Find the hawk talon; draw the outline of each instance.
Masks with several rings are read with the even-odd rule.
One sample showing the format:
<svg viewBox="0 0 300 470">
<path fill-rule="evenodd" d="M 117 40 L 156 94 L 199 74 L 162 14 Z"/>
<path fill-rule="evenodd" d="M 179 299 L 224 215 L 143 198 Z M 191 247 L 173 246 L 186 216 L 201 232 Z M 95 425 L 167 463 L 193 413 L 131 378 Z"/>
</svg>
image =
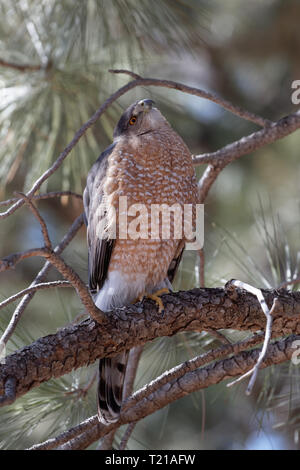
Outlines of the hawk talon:
<svg viewBox="0 0 300 470">
<path fill-rule="evenodd" d="M 166 288 L 162 288 L 152 294 L 144 293 L 139 296 L 137 300 L 141 302 L 145 297 L 150 299 L 154 301 L 158 307 L 158 312 L 163 314 L 164 312 L 164 305 L 160 297 L 161 295 L 170 293 L 170 290 Z"/>
</svg>

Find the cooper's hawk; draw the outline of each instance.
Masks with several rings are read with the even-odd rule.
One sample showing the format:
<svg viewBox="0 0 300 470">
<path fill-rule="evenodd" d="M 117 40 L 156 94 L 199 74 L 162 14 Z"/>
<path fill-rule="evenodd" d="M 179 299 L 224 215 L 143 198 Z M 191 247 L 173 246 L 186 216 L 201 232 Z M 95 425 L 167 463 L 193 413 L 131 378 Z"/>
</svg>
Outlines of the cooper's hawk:
<svg viewBox="0 0 300 470">
<path fill-rule="evenodd" d="M 190 152 L 181 138 L 171 127 L 151 100 L 144 99 L 132 104 L 122 115 L 114 131 L 112 144 L 102 153 L 89 172 L 83 198 L 87 228 L 89 263 L 89 285 L 97 307 L 103 311 L 108 311 L 134 302 L 144 295 L 151 295 L 165 288 L 169 289 L 181 258 L 185 243 L 185 235 L 175 238 L 174 233 L 175 215 L 171 218 L 171 228 L 169 237 L 157 236 L 151 237 L 151 225 L 142 236 L 125 236 L 118 224 L 119 216 L 124 215 L 120 209 L 120 200 L 126 198 L 126 205 L 128 209 L 135 204 L 143 213 L 142 208 L 149 212 L 149 221 L 152 207 L 159 204 L 170 206 L 176 205 L 183 209 L 184 204 L 197 204 L 197 185 Z M 100 420 L 106 424 L 117 420 L 120 412 L 125 374 L 128 357 L 128 350 L 115 356 L 101 359 L 99 365 L 98 406 L 98 415 Z M 134 218 L 134 214 L 128 211 L 127 229 Z"/>
</svg>

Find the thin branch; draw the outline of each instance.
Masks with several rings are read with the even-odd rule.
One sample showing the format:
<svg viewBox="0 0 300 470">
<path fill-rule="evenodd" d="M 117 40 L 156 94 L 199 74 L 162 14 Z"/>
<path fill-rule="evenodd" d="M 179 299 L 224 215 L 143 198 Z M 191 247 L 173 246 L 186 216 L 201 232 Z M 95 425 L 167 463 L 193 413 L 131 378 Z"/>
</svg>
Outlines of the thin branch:
<svg viewBox="0 0 300 470">
<path fill-rule="evenodd" d="M 281 283 L 278 287 L 278 289 L 284 289 L 289 286 L 292 285 L 298 284 L 300 283 L 300 279 L 299 277 L 294 279 L 293 279 L 289 281 L 285 281 Z"/>
<path fill-rule="evenodd" d="M 263 346 L 261 352 L 257 361 L 253 368 L 236 380 L 226 385 L 229 387 L 233 385 L 248 376 L 252 375 L 246 390 L 246 395 L 250 395 L 256 380 L 257 374 L 260 366 L 266 354 L 268 346 L 270 342 L 272 331 L 272 316 L 276 308 L 280 308 L 280 305 L 277 297 L 274 298 L 273 303 L 271 310 L 270 311 L 268 307 L 264 297 L 261 290 L 254 287 L 246 283 L 236 280 L 232 280 L 227 283 L 225 287 L 226 289 L 237 288 L 242 288 L 256 296 L 266 317 L 267 321 L 265 329 L 265 336 Z"/>
<path fill-rule="evenodd" d="M 119 421 L 113 424 L 107 426 L 100 424 L 96 416 L 94 416 L 68 431 L 76 437 L 54 447 L 61 450 L 68 450 L 85 449 L 95 441 L 116 429 L 121 425 L 138 421 L 186 395 L 199 390 L 204 389 L 213 384 L 217 384 L 231 376 L 239 375 L 250 368 L 256 363 L 259 354 L 259 350 L 251 350 L 236 355 L 230 358 L 210 364 L 202 368 L 187 373 L 179 379 L 175 379 L 157 390 L 145 399 L 136 400 L 137 392 L 130 402 L 129 400 L 127 409 L 122 409 Z M 266 356 L 262 364 L 262 368 L 281 363 L 290 359 L 294 351 L 293 344 L 297 336 L 293 335 L 290 337 L 271 344 Z M 41 450 L 45 448 L 55 448 L 48 445 L 53 445 L 54 441 L 53 439 L 32 447 L 31 450 Z M 58 436 L 55 440 L 57 445 L 63 436 Z"/>
<path fill-rule="evenodd" d="M 87 430 L 90 426 L 95 424 L 95 422 L 99 421 L 97 416 L 89 418 L 75 427 L 68 430 L 64 432 L 58 436 L 54 438 L 49 439 L 43 443 L 32 446 L 29 450 L 48 450 L 55 449 L 60 446 L 74 438 Z"/>
<path fill-rule="evenodd" d="M 204 287 L 205 285 L 205 256 L 204 249 L 202 248 L 198 250 L 199 262 L 199 287 Z"/>
<path fill-rule="evenodd" d="M 242 156 L 250 153 L 262 147 L 285 137 L 300 128 L 300 110 L 294 113 L 282 118 L 271 125 L 231 143 L 220 149 L 214 152 L 194 156 L 193 161 L 194 165 L 207 164 L 224 167 L 224 166 Z"/>
<path fill-rule="evenodd" d="M 0 340 L 0 343 L 6 344 L 13 333 L 27 306 L 34 296 L 35 292 L 32 292 L 25 295 L 15 310 L 9 323 Z M 63 251 L 69 244 L 82 226 L 84 222 L 83 214 L 77 217 L 65 235 L 60 243 L 55 247 L 54 252 L 58 254 L 62 253 Z M 47 261 L 34 280 L 30 286 L 33 287 L 43 281 L 52 266 L 50 262 Z M 1 263 L 0 266 L 1 269 Z"/>
<path fill-rule="evenodd" d="M 108 72 L 116 74 L 125 74 L 131 77 L 136 80 L 144 79 L 138 74 L 136 74 L 136 73 L 129 70 L 123 69 L 109 69 Z"/>
<path fill-rule="evenodd" d="M 80 397 L 85 397 L 89 390 L 93 385 L 97 377 L 97 373 L 96 371 L 92 373 L 90 378 L 86 384 L 84 386 L 78 387 L 70 391 L 66 391 L 65 394 L 66 395 L 75 395 L 79 398 Z"/>
<path fill-rule="evenodd" d="M 125 73 L 135 77 L 134 79 L 122 87 L 114 93 L 103 103 L 89 120 L 77 131 L 72 140 L 63 151 L 49 169 L 44 172 L 35 182 L 32 187 L 27 193 L 27 197 L 32 198 L 41 186 L 61 165 L 65 159 L 80 139 L 86 132 L 99 118 L 113 102 L 130 90 L 138 86 L 152 86 L 165 87 L 174 89 L 210 100 L 222 106 L 233 113 L 245 119 L 252 121 L 261 126 L 270 126 L 272 122 L 254 114 L 244 110 L 221 98 L 214 94 L 176 82 L 165 80 L 146 78 L 141 78 L 132 72 L 123 70 L 119 71 L 117 70 L 113 73 Z M 4 212 L 0 213 L 0 219 L 8 216 L 15 212 L 20 207 L 24 204 L 24 200 L 19 200 Z"/>
<path fill-rule="evenodd" d="M 169 80 L 165 80 L 150 78 L 144 78 L 130 71 L 122 69 L 117 70 L 108 70 L 112 73 L 119 74 L 126 74 L 130 76 L 141 86 L 156 86 L 169 88 L 178 90 L 182 92 L 194 95 L 211 101 L 221 106 L 225 109 L 238 116 L 246 120 L 253 122 L 262 127 L 271 125 L 272 121 L 269 120 L 234 105 L 230 102 L 222 98 L 215 93 L 211 93 L 198 88 L 188 86 L 184 84 L 177 82 Z"/>
<path fill-rule="evenodd" d="M 134 422 L 131 422 L 127 427 L 127 428 L 122 438 L 120 443 L 119 450 L 125 450 L 129 439 L 133 431 L 135 426 L 138 423 Z"/>
<path fill-rule="evenodd" d="M 300 127 L 300 112 L 295 113 L 275 123 L 249 112 L 241 109 L 214 94 L 176 82 L 149 78 L 142 78 L 130 71 L 118 70 L 113 73 L 126 73 L 136 78 L 126 84 L 109 97 L 87 122 L 78 130 L 72 140 L 49 169 L 45 171 L 35 183 L 27 194 L 28 198 L 32 198 L 41 185 L 46 180 L 57 170 L 76 144 L 85 133 L 99 118 L 110 105 L 121 96 L 137 86 L 158 86 L 170 88 L 211 100 L 243 118 L 265 127 L 261 132 L 262 134 L 256 133 L 233 144 L 231 144 L 212 154 L 207 154 L 194 157 L 194 164 L 206 163 L 213 160 L 215 164 L 221 162 L 225 167 L 224 158 L 226 159 L 226 164 L 238 157 L 242 155 L 250 152 L 268 143 L 272 142 L 289 134 Z M 4 218 L 10 215 L 25 203 L 22 199 L 12 205 L 8 210 L 0 214 L 0 218 Z"/>
<path fill-rule="evenodd" d="M 3 272 L 10 269 L 13 269 L 17 263 L 27 258 L 35 256 L 41 256 L 46 252 L 44 248 L 42 247 L 40 248 L 35 248 L 27 250 L 23 252 L 11 253 L 13 254 L 8 255 L 0 260 L 0 272 Z"/>
<path fill-rule="evenodd" d="M 227 344 L 215 349 L 209 351 L 184 362 L 168 371 L 165 372 L 141 389 L 131 397 L 131 401 L 135 399 L 140 400 L 145 398 L 168 383 L 185 375 L 187 372 L 191 372 L 206 364 L 228 356 L 232 354 L 237 354 L 263 342 L 263 336 L 260 334 L 256 334 L 247 339 L 233 344 Z M 125 402 L 124 409 L 128 408 L 127 407 Z"/>
<path fill-rule="evenodd" d="M 135 398 L 131 397 L 129 402 L 134 405 L 134 403 L 142 400 L 172 380 L 182 377 L 186 372 L 191 372 L 204 365 L 214 360 L 222 358 L 234 353 L 236 354 L 260 343 L 263 341 L 263 335 L 257 334 L 248 339 L 235 344 L 208 351 L 202 355 L 187 361 L 162 374 L 150 383 L 146 385 L 134 394 Z M 68 431 L 63 433 L 54 439 L 50 439 L 44 443 L 32 447 L 35 449 L 51 449 L 62 445 L 95 425 L 94 421 L 90 419 L 88 425 L 83 427 L 79 425 L 68 435 Z M 100 450 L 107 450 L 111 448 L 111 446 L 104 447 L 106 443 L 107 438 L 111 445 L 112 443 L 109 438 L 114 435 L 115 431 L 105 435 L 101 440 L 101 444 L 104 443 Z M 128 407 L 128 403 L 123 409 L 126 410 Z"/>
<path fill-rule="evenodd" d="M 100 439 L 96 449 L 97 450 L 101 451 L 106 450 L 112 450 L 114 438 L 115 436 L 116 430 L 109 433 L 107 434 Z M 64 440 L 66 441 L 61 444 L 63 444 L 66 442 L 68 442 L 68 440 Z"/>
<path fill-rule="evenodd" d="M 42 255 L 45 257 L 47 257 L 48 261 L 62 274 L 64 278 L 68 280 L 76 290 L 77 293 L 83 305 L 87 310 L 88 314 L 96 321 L 100 323 L 104 320 L 105 316 L 103 312 L 95 305 L 88 288 L 78 275 L 59 255 L 53 252 Z"/>
<path fill-rule="evenodd" d="M 45 247 L 39 250 L 36 255 L 45 257 L 72 285 L 75 289 L 82 303 L 92 318 L 98 322 L 102 322 L 104 314 L 95 305 L 88 289 L 78 275 L 58 254 L 53 251 L 46 224 L 44 220 L 37 209 L 28 196 L 20 193 L 20 194 L 29 206 L 34 215 L 39 222 L 40 223 L 45 243 Z"/>
<path fill-rule="evenodd" d="M 27 288 L 17 293 L 6 299 L 0 303 L 0 309 L 1 309 L 8 305 L 8 304 L 13 302 L 27 294 L 34 292 L 38 290 L 46 289 L 56 287 L 72 287 L 72 286 L 69 281 L 63 281 L 59 280 L 57 281 L 48 282 L 44 283 L 36 284 L 33 286 Z"/>
<path fill-rule="evenodd" d="M 140 345 L 130 350 L 128 361 L 128 366 L 126 371 L 126 375 L 124 385 L 124 395 L 126 398 L 130 396 L 133 392 L 134 384 L 139 363 L 143 350 L 144 346 Z"/>
<path fill-rule="evenodd" d="M 58 254 L 53 251 L 46 223 L 36 207 L 27 195 L 19 193 L 21 197 L 25 200 L 33 214 L 40 224 L 45 244 L 45 249 L 40 252 L 40 256 L 46 257 L 56 268 L 73 286 L 75 288 L 80 299 L 83 304 L 87 309 L 90 316 L 101 323 L 102 317 L 101 312 L 95 305 L 88 289 L 86 286 L 74 270 L 66 263 L 63 260 Z"/>
<path fill-rule="evenodd" d="M 134 383 L 136 376 L 137 370 L 142 353 L 144 347 L 141 345 L 130 350 L 129 356 L 129 361 L 125 379 L 124 388 L 124 395 L 127 399 L 133 392 Z M 124 450 L 136 424 L 137 423 L 131 423 L 127 428 L 122 438 L 120 443 L 119 450 Z"/>
<path fill-rule="evenodd" d="M 220 167 L 215 167 L 212 165 L 208 165 L 199 182 L 198 183 L 198 188 L 199 202 L 203 204 L 205 200 L 211 187 L 217 178 L 221 171 L 222 171 L 223 167 L 219 166 Z"/>
<path fill-rule="evenodd" d="M 69 196 L 82 200 L 82 195 L 74 192 L 72 191 L 52 191 L 54 192 L 43 193 L 38 195 L 34 195 L 31 199 L 34 201 L 35 200 L 43 200 L 51 198 L 58 198 L 64 196 Z M 19 200 L 19 198 L 12 198 L 4 201 L 0 201 L 0 206 L 7 206 L 12 204 Z"/>
<path fill-rule="evenodd" d="M 215 152 L 214 152 L 193 157 L 194 164 L 197 165 L 204 163 L 209 163 L 198 184 L 199 192 L 199 199 L 202 204 L 204 202 L 211 187 L 222 170 L 231 162 L 242 156 L 250 153 L 266 145 L 285 137 L 300 128 L 300 113 L 299 111 L 281 119 L 277 122 L 268 127 L 244 137 L 237 141 L 230 144 Z"/>
<path fill-rule="evenodd" d="M 6 61 L 2 59 L 0 59 L 0 66 L 17 70 L 21 72 L 32 71 L 38 71 L 45 68 L 45 67 L 41 65 L 25 64 L 18 64 Z"/>
<path fill-rule="evenodd" d="M 44 240 L 45 246 L 48 250 L 52 250 L 52 246 L 49 235 L 48 229 L 46 224 L 43 218 L 38 210 L 29 197 L 25 194 L 20 192 L 16 192 L 21 198 L 25 200 L 26 203 L 29 207 L 34 216 L 40 224 L 42 233 Z"/>
</svg>

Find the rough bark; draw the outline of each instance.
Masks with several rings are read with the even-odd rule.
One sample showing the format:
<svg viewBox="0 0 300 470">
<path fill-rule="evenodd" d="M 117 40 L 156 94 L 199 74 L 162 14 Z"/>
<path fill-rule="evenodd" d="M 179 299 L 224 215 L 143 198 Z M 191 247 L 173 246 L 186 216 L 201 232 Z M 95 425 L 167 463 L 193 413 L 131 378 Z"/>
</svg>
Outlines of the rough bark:
<svg viewBox="0 0 300 470">
<path fill-rule="evenodd" d="M 13 377 L 16 381 L 16 398 L 53 377 L 58 377 L 68 373 L 73 369 L 93 363 L 97 358 L 112 355 L 162 336 L 171 336 L 181 331 L 191 330 L 202 331 L 208 329 L 263 330 L 265 326 L 265 317 L 257 300 L 253 295 L 241 290 L 232 292 L 219 288 L 205 288 L 170 294 L 163 296 L 165 308 L 164 315 L 158 314 L 155 304 L 151 301 L 121 309 L 117 309 L 106 316 L 105 321 L 100 325 L 89 319 L 77 325 L 68 326 L 51 335 L 42 338 L 7 357 L 5 363 L 0 369 L 0 395 L 4 395 L 6 380 Z M 270 307 L 275 297 L 279 299 L 279 307 L 274 311 L 272 332 L 279 335 L 300 334 L 300 292 L 274 291 L 263 290 L 266 301 Z"/>
</svg>

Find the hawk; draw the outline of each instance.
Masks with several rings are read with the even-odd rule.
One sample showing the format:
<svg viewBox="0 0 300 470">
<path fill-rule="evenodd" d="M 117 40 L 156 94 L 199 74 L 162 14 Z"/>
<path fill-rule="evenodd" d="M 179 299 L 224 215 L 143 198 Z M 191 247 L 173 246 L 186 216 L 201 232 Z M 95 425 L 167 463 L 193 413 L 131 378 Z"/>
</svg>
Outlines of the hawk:
<svg viewBox="0 0 300 470">
<path fill-rule="evenodd" d="M 119 202 L 126 197 L 127 209 L 133 206 L 151 211 L 153 205 L 179 206 L 183 208 L 185 204 L 196 204 L 198 196 L 196 179 L 190 152 L 180 136 L 176 133 L 150 99 L 142 99 L 130 105 L 122 115 L 114 130 L 112 143 L 100 156 L 89 171 L 83 196 L 85 219 L 87 230 L 89 287 L 96 306 L 104 312 L 133 303 L 145 295 L 155 300 L 161 312 L 163 305 L 159 295 L 171 290 L 171 285 L 182 256 L 185 243 L 185 236 L 173 237 L 175 215 L 171 219 L 170 237 L 157 236 L 151 238 L 151 226 L 146 230 L 146 236 L 121 236 L 121 231 L 116 220 L 122 215 Z M 107 424 L 116 421 L 119 417 L 123 396 L 123 389 L 129 350 L 113 356 L 100 359 L 99 366 L 98 405 L 98 416 L 100 421 Z M 128 212 L 127 227 L 135 217 Z"/>
</svg>

